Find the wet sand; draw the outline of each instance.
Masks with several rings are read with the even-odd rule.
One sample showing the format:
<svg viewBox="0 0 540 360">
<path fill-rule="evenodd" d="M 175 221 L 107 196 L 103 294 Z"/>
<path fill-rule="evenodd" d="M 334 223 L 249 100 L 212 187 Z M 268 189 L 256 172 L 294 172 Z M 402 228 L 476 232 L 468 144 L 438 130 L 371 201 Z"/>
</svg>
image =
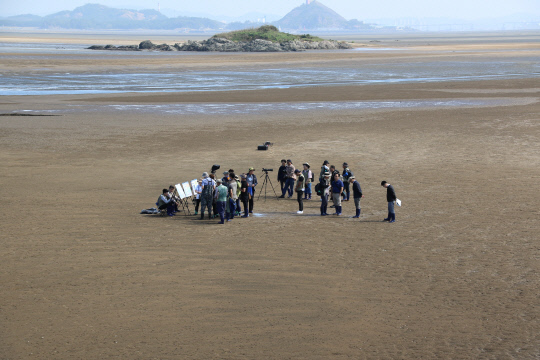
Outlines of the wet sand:
<svg viewBox="0 0 540 360">
<path fill-rule="evenodd" d="M 0 98 L 0 113 L 63 109 L 61 116 L 0 117 L 0 194 L 2 198 L 2 243 L 0 357 L 8 359 L 329 359 L 363 358 L 370 359 L 533 359 L 540 355 L 538 287 L 540 282 L 538 235 L 540 229 L 537 184 L 540 178 L 540 88 L 537 76 L 525 79 L 326 87 L 229 92 L 110 95 L 7 96 Z M 344 203 L 344 216 L 319 217 L 318 200 L 306 201 L 304 215 L 296 215 L 297 202 L 289 199 L 276 200 L 269 186 L 267 200 L 255 200 L 255 216 L 218 226 L 216 221 L 181 215 L 170 218 L 140 215 L 140 209 L 152 207 L 163 186 L 194 179 L 215 164 L 241 172 L 254 165 L 260 182 L 261 167 L 278 169 L 280 158 L 291 158 L 297 166 L 307 160 L 316 172 L 325 158 L 337 166 L 346 160 L 361 183 L 364 195 L 361 220 L 352 219 L 354 203 Z M 253 103 L 368 100 L 472 99 L 501 99 L 501 105 L 453 108 L 270 111 L 253 114 L 209 115 L 150 114 L 126 111 L 77 111 L 72 105 L 210 103 Z M 215 54 L 192 66 L 214 68 L 233 61 L 259 67 L 275 61 L 295 66 L 306 61 L 325 62 L 399 61 L 401 55 L 304 53 L 300 54 L 248 54 L 230 57 Z M 394 224 L 380 222 L 386 215 L 385 193 L 379 181 L 390 181 L 403 203 Z M 58 57 L 47 66 L 85 72 L 89 66 L 106 70 L 122 65 L 121 59 L 86 64 Z M 4 72 L 31 69 L 33 59 L 1 66 Z M 158 69 L 171 60 L 156 56 L 138 65 Z M 415 50 L 406 55 L 421 61 L 440 55 Z M 264 140 L 276 143 L 268 152 L 255 150 Z M 451 54 L 456 57 L 484 56 L 482 52 Z M 505 56 L 503 40 L 494 56 Z M 270 173 L 273 185 L 278 188 L 275 171 Z M 532 50 L 525 45 L 520 50 L 530 55 Z"/>
</svg>

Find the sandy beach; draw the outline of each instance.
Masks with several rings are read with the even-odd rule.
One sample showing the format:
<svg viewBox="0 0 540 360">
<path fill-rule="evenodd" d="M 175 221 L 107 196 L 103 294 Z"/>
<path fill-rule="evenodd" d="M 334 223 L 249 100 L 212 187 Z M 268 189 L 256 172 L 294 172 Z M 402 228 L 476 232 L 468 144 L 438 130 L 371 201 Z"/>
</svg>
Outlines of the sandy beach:
<svg viewBox="0 0 540 360">
<path fill-rule="evenodd" d="M 523 78 L 417 83 L 393 83 L 231 91 L 24 96 L 0 96 L 0 195 L 3 200 L 2 217 L 0 291 L 0 359 L 534 359 L 540 356 L 539 260 L 540 82 L 538 74 Z M 171 218 L 138 214 L 143 209 L 153 206 L 163 187 L 197 178 L 214 164 L 241 173 L 253 166 L 261 184 L 261 168 L 279 168 L 281 158 L 290 158 L 297 167 L 307 160 L 317 174 L 324 159 L 339 167 L 345 160 L 360 182 L 364 193 L 361 220 L 354 219 L 354 202 L 344 202 L 344 216 L 319 217 L 319 200 L 306 201 L 304 215 L 296 215 L 297 201 L 275 198 L 270 186 L 255 203 L 255 216 L 220 225 L 216 221 L 180 214 Z M 119 71 L 203 69 L 264 68 L 270 64 L 355 67 L 371 63 L 471 60 L 524 56 L 540 58 L 538 36 L 501 36 L 453 38 L 402 41 L 400 52 L 316 52 L 273 54 L 212 54 L 204 56 L 102 56 L 86 59 L 61 54 L 47 57 L 10 55 L 0 65 L 1 74 L 68 70 L 75 73 Z M 152 113 L 118 106 L 267 104 L 267 111 L 217 114 Z M 303 108 L 297 104 L 359 102 L 420 102 L 417 107 Z M 390 182 L 403 202 L 394 224 L 383 223 L 387 206 L 381 179 Z M 267 152 L 255 150 L 266 140 L 275 143 Z M 5 116 L 13 113 L 50 114 L 58 116 Z M 276 171 L 269 173 L 274 187 L 279 188 Z M 376 46 L 386 46 L 396 39 L 384 39 Z M 296 105 L 292 111 L 281 103 Z M 61 36 L 46 41 L 63 41 Z"/>
</svg>

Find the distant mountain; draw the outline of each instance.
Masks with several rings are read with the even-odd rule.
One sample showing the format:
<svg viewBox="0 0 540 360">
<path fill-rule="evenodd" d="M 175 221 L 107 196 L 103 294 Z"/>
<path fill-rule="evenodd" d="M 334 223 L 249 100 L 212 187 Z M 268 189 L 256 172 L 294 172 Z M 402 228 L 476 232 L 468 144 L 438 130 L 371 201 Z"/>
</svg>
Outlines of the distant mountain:
<svg viewBox="0 0 540 360">
<path fill-rule="evenodd" d="M 16 16 L 0 19 L 0 26 L 29 26 L 45 28 L 88 29 L 149 29 L 170 30 L 182 28 L 201 30 L 204 29 L 210 29 L 217 30 L 223 28 L 223 23 L 213 20 L 203 18 L 189 17 L 182 17 L 170 18 L 153 9 L 145 10 L 117 9 L 98 4 L 87 4 L 70 11 L 63 11 L 43 17 L 32 15 L 26 15 Z"/>
<path fill-rule="evenodd" d="M 274 25 L 284 29 L 296 30 L 335 29 L 368 29 L 371 27 L 355 19 L 348 21 L 343 17 L 328 7 L 317 1 L 313 1 L 310 3 L 304 4 L 294 9 L 278 21 L 273 23 Z"/>
</svg>

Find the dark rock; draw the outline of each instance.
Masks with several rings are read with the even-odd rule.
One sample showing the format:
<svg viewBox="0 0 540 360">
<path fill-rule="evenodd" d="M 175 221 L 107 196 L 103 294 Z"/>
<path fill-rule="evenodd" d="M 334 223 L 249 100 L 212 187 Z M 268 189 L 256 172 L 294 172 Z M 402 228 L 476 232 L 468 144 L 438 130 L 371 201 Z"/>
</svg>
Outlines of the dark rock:
<svg viewBox="0 0 540 360">
<path fill-rule="evenodd" d="M 146 41 L 142 41 L 139 45 L 139 49 L 144 50 L 151 50 L 155 48 L 157 46 L 154 44 L 149 40 L 144 40 Z"/>
<path fill-rule="evenodd" d="M 86 49 L 97 50 L 104 50 L 104 46 L 97 45 L 93 45 L 89 47 Z"/>
</svg>

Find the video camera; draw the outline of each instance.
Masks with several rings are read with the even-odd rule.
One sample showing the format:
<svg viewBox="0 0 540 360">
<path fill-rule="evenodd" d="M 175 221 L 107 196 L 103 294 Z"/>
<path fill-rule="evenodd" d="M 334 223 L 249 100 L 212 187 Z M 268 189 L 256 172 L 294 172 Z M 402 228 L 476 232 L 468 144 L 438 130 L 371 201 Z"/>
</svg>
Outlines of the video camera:
<svg viewBox="0 0 540 360">
<path fill-rule="evenodd" d="M 212 166 L 211 171 L 212 174 L 216 174 L 215 173 L 219 168 L 220 170 L 220 165 L 215 164 L 215 165 Z"/>
<path fill-rule="evenodd" d="M 265 172 L 271 172 L 274 170 L 272 169 L 262 168 L 262 171 Z"/>
</svg>

